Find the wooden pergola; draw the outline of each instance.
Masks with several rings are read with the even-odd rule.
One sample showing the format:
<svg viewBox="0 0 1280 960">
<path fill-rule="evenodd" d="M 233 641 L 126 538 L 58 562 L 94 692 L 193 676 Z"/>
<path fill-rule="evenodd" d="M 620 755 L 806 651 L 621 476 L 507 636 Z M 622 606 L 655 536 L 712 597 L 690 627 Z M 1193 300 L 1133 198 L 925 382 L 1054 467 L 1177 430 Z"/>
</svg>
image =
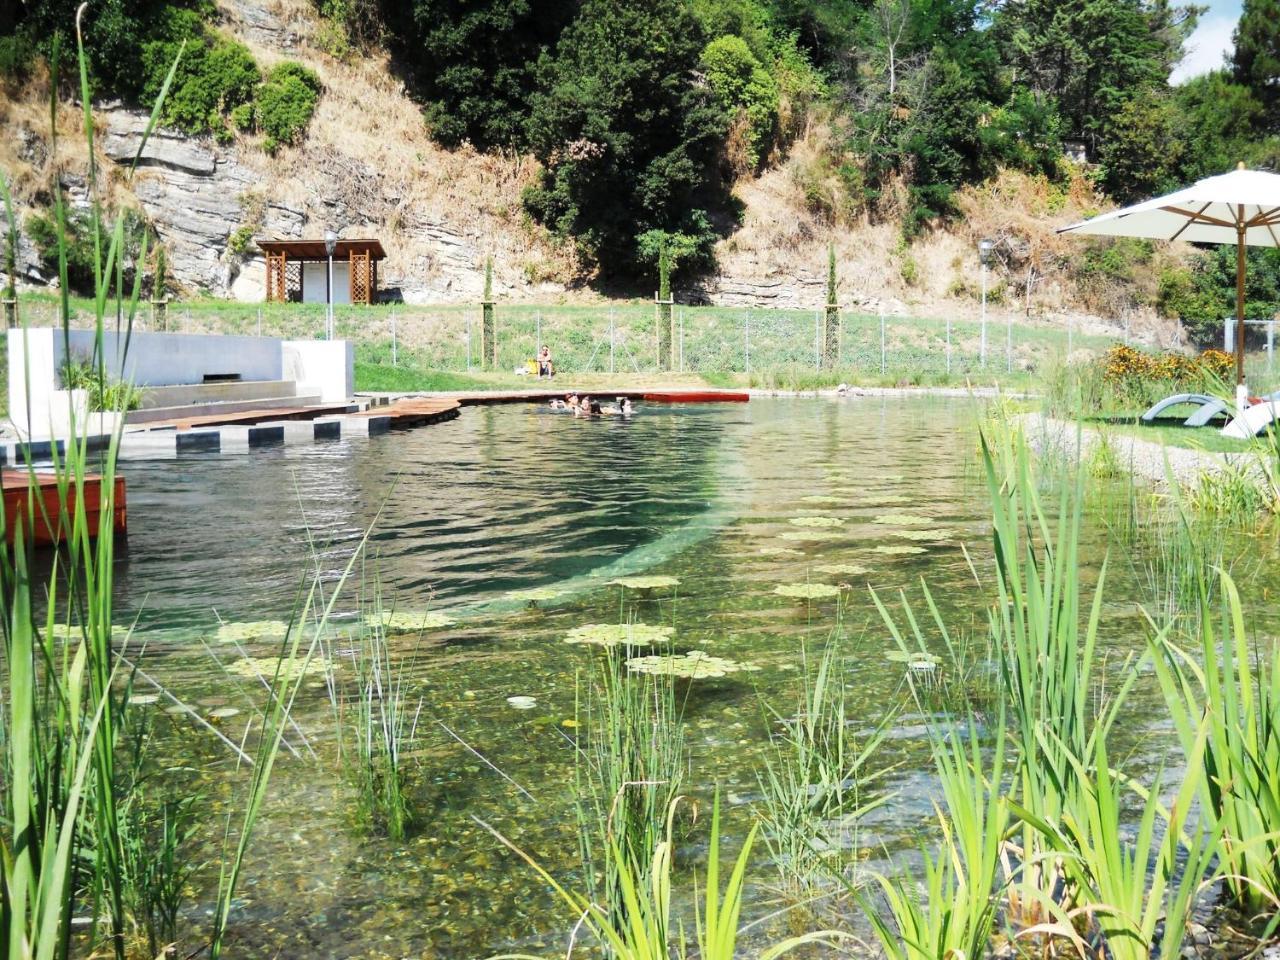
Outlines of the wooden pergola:
<svg viewBox="0 0 1280 960">
<path fill-rule="evenodd" d="M 327 263 L 329 259 L 323 239 L 310 240 L 263 240 L 256 243 L 266 258 L 266 301 L 284 302 L 289 301 L 300 302 L 304 300 L 304 263 Z M 386 254 L 379 239 L 337 239 L 333 257 L 334 265 L 342 263 L 347 266 L 350 304 L 374 304 L 378 298 L 378 262 L 386 258 Z M 323 300 L 329 300 L 327 288 Z"/>
</svg>

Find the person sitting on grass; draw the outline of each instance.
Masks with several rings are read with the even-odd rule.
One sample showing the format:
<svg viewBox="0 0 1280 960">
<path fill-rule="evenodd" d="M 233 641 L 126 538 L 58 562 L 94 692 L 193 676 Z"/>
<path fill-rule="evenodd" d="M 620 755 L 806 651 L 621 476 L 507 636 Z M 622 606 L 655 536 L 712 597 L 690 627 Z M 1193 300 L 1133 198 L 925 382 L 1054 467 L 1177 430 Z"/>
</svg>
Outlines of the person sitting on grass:
<svg viewBox="0 0 1280 960">
<path fill-rule="evenodd" d="M 538 369 L 538 374 L 540 378 L 544 376 L 549 379 L 554 376 L 554 366 L 549 348 L 546 344 L 542 344 L 537 357 Z"/>
</svg>

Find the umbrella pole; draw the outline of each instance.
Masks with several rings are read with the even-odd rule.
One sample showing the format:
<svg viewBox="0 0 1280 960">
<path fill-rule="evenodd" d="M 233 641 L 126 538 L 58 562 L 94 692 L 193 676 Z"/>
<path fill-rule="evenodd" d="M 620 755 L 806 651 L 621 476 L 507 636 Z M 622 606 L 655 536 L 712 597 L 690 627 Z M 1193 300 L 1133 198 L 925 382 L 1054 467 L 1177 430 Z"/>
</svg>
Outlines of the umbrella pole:
<svg viewBox="0 0 1280 960">
<path fill-rule="evenodd" d="M 1237 227 L 1238 238 L 1237 249 L 1236 302 L 1236 332 L 1235 341 L 1237 385 L 1236 390 L 1237 411 L 1242 414 L 1247 403 L 1247 390 L 1245 386 L 1244 358 L 1245 352 L 1245 282 L 1246 260 L 1245 233 L 1243 227 Z"/>
</svg>

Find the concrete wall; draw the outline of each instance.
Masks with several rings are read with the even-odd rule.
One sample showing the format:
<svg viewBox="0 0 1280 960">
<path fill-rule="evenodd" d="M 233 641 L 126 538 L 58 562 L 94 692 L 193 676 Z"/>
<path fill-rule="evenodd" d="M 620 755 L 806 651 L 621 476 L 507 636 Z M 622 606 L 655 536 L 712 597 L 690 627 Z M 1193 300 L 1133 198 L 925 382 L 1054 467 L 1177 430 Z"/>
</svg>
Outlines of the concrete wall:
<svg viewBox="0 0 1280 960">
<path fill-rule="evenodd" d="M 298 396 L 319 396 L 322 403 L 337 403 L 348 399 L 354 394 L 354 346 L 348 341 L 308 341 L 284 341 L 281 345 L 285 379 L 296 381 Z"/>
<path fill-rule="evenodd" d="M 122 356 L 126 338 L 107 333 L 104 337 L 105 366 L 110 376 L 144 388 L 202 383 L 208 375 L 238 375 L 242 381 L 296 381 L 297 396 L 318 396 L 328 404 L 348 399 L 354 393 L 353 346 L 345 341 L 284 341 L 273 338 L 138 332 L 129 337 L 127 357 Z M 59 374 L 67 353 L 64 331 L 52 327 L 8 330 L 9 392 L 10 419 L 24 437 L 43 438 L 66 435 L 74 397 L 63 390 Z M 94 331 L 70 331 L 70 354 L 75 359 L 91 360 L 94 348 Z M 82 398 L 75 408 L 79 415 L 84 409 Z"/>
</svg>

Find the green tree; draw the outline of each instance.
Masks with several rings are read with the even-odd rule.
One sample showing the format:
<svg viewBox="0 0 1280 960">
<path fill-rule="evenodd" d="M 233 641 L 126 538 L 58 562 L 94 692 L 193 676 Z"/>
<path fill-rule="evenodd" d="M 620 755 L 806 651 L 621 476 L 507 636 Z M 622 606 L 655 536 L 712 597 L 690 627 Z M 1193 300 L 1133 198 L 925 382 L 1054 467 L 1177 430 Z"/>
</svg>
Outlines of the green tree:
<svg viewBox="0 0 1280 960">
<path fill-rule="evenodd" d="M 534 67 L 541 53 L 553 45 L 576 11 L 576 3 L 561 0 L 380 0 L 381 13 L 393 42 L 405 63 L 413 65 L 410 78 L 427 101 L 425 115 L 434 139 L 453 147 L 467 140 L 482 149 L 524 145 L 528 101 L 535 89 Z"/>
<path fill-rule="evenodd" d="M 1174 88 L 1173 94 L 1177 112 L 1176 125 L 1183 148 L 1178 179 L 1185 182 L 1229 171 L 1241 161 L 1249 165 L 1273 165 L 1278 149 L 1275 135 L 1265 136 L 1265 109 L 1247 86 L 1233 82 L 1230 72 L 1219 70 L 1193 78 Z"/>
<path fill-rule="evenodd" d="M 694 79 L 704 41 L 698 23 L 682 0 L 585 0 L 576 20 L 565 30 L 554 52 L 541 60 L 527 133 L 534 152 L 544 169 L 540 182 L 525 192 L 525 204 L 530 213 L 560 236 L 574 238 L 584 259 L 615 275 L 637 275 L 638 238 L 650 230 L 697 235 L 700 257 L 707 259 L 714 241 L 706 211 L 728 200 L 715 168 L 726 127 L 725 117 L 712 92 Z"/>
<path fill-rule="evenodd" d="M 268 153 L 274 152 L 278 145 L 296 143 L 301 140 L 309 124 L 320 94 L 321 84 L 315 73 L 295 62 L 285 61 L 276 66 L 256 91 L 253 112 L 258 127 L 266 136 L 265 147 Z"/>
<path fill-rule="evenodd" d="M 1153 95 L 1148 97 L 1132 99 L 1122 105 L 1107 126 L 1108 134 L 1102 145 L 1099 157 L 1103 174 L 1103 184 L 1109 194 L 1122 202 L 1144 199 L 1177 187 L 1176 175 L 1181 163 L 1184 144 L 1175 109 L 1168 97 Z"/>
<path fill-rule="evenodd" d="M 1241 17 L 1234 33 L 1234 49 L 1232 61 L 1236 81 L 1248 86 L 1267 111 L 1273 123 L 1276 119 L 1280 106 L 1280 0 L 1244 0 Z"/>
<path fill-rule="evenodd" d="M 723 108 L 731 114 L 740 114 L 745 120 L 746 161 L 749 168 L 756 168 L 766 155 L 775 135 L 778 119 L 779 93 L 777 84 L 753 53 L 744 39 L 735 35 L 725 35 L 712 40 L 703 51 L 700 60 L 706 80 Z"/>
<path fill-rule="evenodd" d="M 1165 86 L 1171 69 L 1182 55 L 1182 42 L 1194 26 L 1200 7 L 1176 7 L 1162 0 L 1014 0 L 1001 9 L 995 22 L 1005 61 L 1014 69 L 1016 77 L 1038 95 L 1056 100 L 1064 122 L 1064 135 L 1084 138 L 1092 155 L 1096 157 L 1110 121 L 1129 100 Z"/>
</svg>

